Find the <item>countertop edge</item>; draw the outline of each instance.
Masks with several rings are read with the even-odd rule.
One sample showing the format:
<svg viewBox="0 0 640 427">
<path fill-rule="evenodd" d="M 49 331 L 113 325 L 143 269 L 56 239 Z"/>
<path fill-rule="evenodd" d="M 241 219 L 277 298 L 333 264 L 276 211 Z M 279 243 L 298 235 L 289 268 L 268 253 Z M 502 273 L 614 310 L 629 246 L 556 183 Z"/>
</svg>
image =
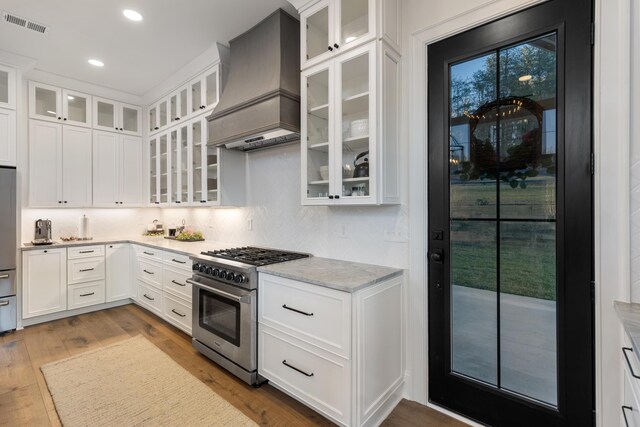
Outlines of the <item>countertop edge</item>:
<svg viewBox="0 0 640 427">
<path fill-rule="evenodd" d="M 26 251 L 50 249 L 58 249 L 87 246 L 117 244 L 133 244 L 180 254 L 187 255 L 193 255 L 194 253 L 189 251 L 158 245 L 151 242 L 142 242 L 130 239 L 116 239 L 112 240 L 92 240 L 68 242 L 64 242 L 48 245 L 26 246 L 22 245 L 18 248 L 22 251 Z M 163 238 L 157 238 L 162 241 L 168 240 Z M 186 244 L 191 242 L 180 242 Z"/>
</svg>

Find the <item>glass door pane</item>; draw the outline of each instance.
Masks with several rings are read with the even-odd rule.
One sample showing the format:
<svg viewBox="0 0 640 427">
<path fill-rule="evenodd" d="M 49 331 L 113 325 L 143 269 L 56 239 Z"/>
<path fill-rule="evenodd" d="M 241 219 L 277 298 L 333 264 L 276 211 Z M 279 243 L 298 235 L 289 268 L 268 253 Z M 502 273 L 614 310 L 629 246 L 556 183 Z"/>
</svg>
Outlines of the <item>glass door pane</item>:
<svg viewBox="0 0 640 427">
<path fill-rule="evenodd" d="M 66 117 L 68 121 L 88 124 L 87 112 L 90 107 L 88 98 L 79 94 L 75 93 L 65 93 L 64 96 L 65 97 L 64 101 L 66 104 Z"/>
<path fill-rule="evenodd" d="M 202 102 L 202 84 L 201 79 L 197 81 L 192 83 L 191 86 L 191 111 L 194 112 L 201 110 Z"/>
<path fill-rule="evenodd" d="M 160 101 L 158 115 L 159 123 L 159 127 L 161 128 L 166 126 L 168 122 L 167 121 L 167 113 L 168 115 L 167 106 L 167 101 L 165 100 L 161 102 Z"/>
<path fill-rule="evenodd" d="M 169 178 L 168 175 L 168 145 L 167 136 L 168 135 L 164 134 L 159 137 L 159 148 L 160 170 L 160 203 L 167 203 L 168 201 Z"/>
<path fill-rule="evenodd" d="M 369 32 L 369 12 L 368 7 L 369 0 L 341 0 L 341 28 L 341 43 L 342 45 L 350 43 Z"/>
<path fill-rule="evenodd" d="M 178 116 L 178 93 L 171 95 L 169 99 L 169 106 L 170 122 L 174 122 Z"/>
<path fill-rule="evenodd" d="M 61 112 L 57 112 L 57 96 L 58 96 L 56 91 L 36 86 L 35 89 L 35 113 L 42 116 L 54 118 L 61 116 Z"/>
<path fill-rule="evenodd" d="M 170 132 L 170 173 L 171 201 L 174 202 L 180 200 L 179 193 L 179 162 L 178 131 L 179 130 L 175 129 Z"/>
<path fill-rule="evenodd" d="M 370 56 L 368 52 L 341 63 L 340 70 L 341 92 L 340 96 L 341 108 L 341 148 L 338 153 L 341 157 L 341 193 L 343 197 L 350 198 L 366 197 L 370 195 L 370 175 L 375 171 L 370 171 L 369 152 L 370 143 L 369 132 L 369 124 L 371 115 L 369 99 Z"/>
<path fill-rule="evenodd" d="M 157 139 L 153 138 L 150 142 L 150 159 L 149 163 L 150 173 L 150 203 L 154 204 L 158 202 L 158 191 L 157 158 L 158 160 L 157 154 L 158 152 Z"/>
<path fill-rule="evenodd" d="M 199 203 L 204 201 L 203 186 L 203 164 L 202 125 L 202 120 L 197 120 L 191 124 L 192 156 L 192 175 L 193 197 L 192 202 Z"/>
<path fill-rule="evenodd" d="M 0 103 L 8 103 L 9 101 L 9 75 L 8 71 L 0 70 Z"/>
<path fill-rule="evenodd" d="M 188 88 L 186 87 L 179 91 L 179 116 L 182 120 L 188 116 L 188 107 L 189 109 L 188 100 Z"/>
<path fill-rule="evenodd" d="M 556 306 L 557 302 L 556 247 L 556 71 L 557 67 L 556 34 L 550 34 L 520 44 L 499 49 L 485 55 L 450 66 L 449 166 L 450 180 L 452 356 L 451 369 L 456 373 L 552 406 L 557 405 L 557 355 Z"/>
<path fill-rule="evenodd" d="M 214 70 L 208 73 L 205 79 L 206 89 L 206 105 L 209 106 L 216 104 L 218 101 L 218 92 L 217 81 L 218 83 L 217 71 Z"/>
<path fill-rule="evenodd" d="M 121 127 L 122 125 L 124 131 L 136 133 L 138 132 L 138 116 L 139 112 L 138 109 L 125 106 L 122 106 L 122 122 Z"/>
<path fill-rule="evenodd" d="M 325 69 L 306 78 L 307 103 L 306 108 L 307 136 L 307 198 L 326 198 L 329 194 L 330 163 L 329 158 L 330 135 L 329 92 L 329 70 Z"/>
<path fill-rule="evenodd" d="M 321 9 L 308 17 L 306 21 L 306 59 L 309 60 L 325 53 L 330 45 L 329 36 L 329 5 Z"/>
<path fill-rule="evenodd" d="M 98 125 L 103 127 L 107 127 L 111 129 L 115 129 L 115 115 L 116 117 L 115 109 L 115 105 L 109 102 L 97 101 L 97 121 Z"/>
<path fill-rule="evenodd" d="M 157 130 L 157 106 L 154 106 L 149 109 L 149 131 L 151 132 L 155 130 Z"/>
<path fill-rule="evenodd" d="M 179 199 L 182 203 L 186 203 L 190 200 L 188 198 L 189 178 L 188 174 L 189 170 L 188 146 L 189 148 L 188 139 L 188 128 L 185 124 L 179 129 L 180 147 L 180 174 L 181 178 L 180 181 L 181 185 L 180 194 L 180 199 Z"/>
<path fill-rule="evenodd" d="M 219 167 L 218 160 L 218 148 L 214 146 L 206 146 L 206 178 L 207 176 L 206 187 L 207 193 L 206 198 L 207 202 L 214 202 L 218 200 L 218 171 Z"/>
</svg>

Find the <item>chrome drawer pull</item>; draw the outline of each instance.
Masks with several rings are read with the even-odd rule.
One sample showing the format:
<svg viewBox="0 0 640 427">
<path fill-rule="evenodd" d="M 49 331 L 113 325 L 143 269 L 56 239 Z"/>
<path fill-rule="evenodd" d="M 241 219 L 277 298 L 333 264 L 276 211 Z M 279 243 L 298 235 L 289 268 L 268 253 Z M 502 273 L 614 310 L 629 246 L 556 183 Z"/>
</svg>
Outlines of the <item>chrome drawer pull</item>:
<svg viewBox="0 0 640 427">
<path fill-rule="evenodd" d="M 156 274 L 153 272 L 151 272 L 145 269 L 143 269 L 144 272 L 151 275 Z"/>
<path fill-rule="evenodd" d="M 89 250 L 85 251 L 79 251 L 80 254 L 92 253 L 95 251 L 93 250 Z"/>
<path fill-rule="evenodd" d="M 80 269 L 79 272 L 83 272 L 92 271 L 94 270 L 94 268 L 90 268 L 88 269 Z"/>
<path fill-rule="evenodd" d="M 177 285 L 184 287 L 186 287 L 186 284 L 183 284 L 178 282 L 174 280 L 171 281 L 171 282 Z"/>
<path fill-rule="evenodd" d="M 625 358 L 630 372 L 633 377 L 637 379 L 640 379 L 640 376 L 636 375 L 635 372 L 634 372 L 627 354 L 627 351 L 629 351 L 633 352 L 633 349 L 628 347 L 623 347 L 622 350 L 623 353 Z"/>
<path fill-rule="evenodd" d="M 148 296 L 149 295 L 144 294 L 142 295 L 149 300 L 153 301 L 156 299 Z"/>
<path fill-rule="evenodd" d="M 9 301 L 7 300 L 3 300 L 5 301 L 0 301 L 0 308 L 1 306 L 5 306 L 9 305 Z"/>
<path fill-rule="evenodd" d="M 6 279 L 10 277 L 10 275 L 8 274 L 2 274 L 4 275 L 0 275 L 0 279 Z"/>
<path fill-rule="evenodd" d="M 310 377 L 314 376 L 314 373 L 310 373 L 310 374 L 306 372 L 287 363 L 286 360 L 283 360 L 282 363 L 283 364 L 288 367 L 308 377 Z"/>
<path fill-rule="evenodd" d="M 625 422 L 626 427 L 629 427 L 629 424 L 627 419 L 626 410 L 634 411 L 632 410 L 634 409 L 630 406 L 623 405 L 621 406 L 623 415 Z"/>
<path fill-rule="evenodd" d="M 289 307 L 285 304 L 284 304 L 281 306 L 285 309 L 296 312 L 300 314 L 302 314 L 306 316 L 312 316 L 315 314 L 313 313 L 309 313 L 293 308 Z"/>
<path fill-rule="evenodd" d="M 182 261 L 174 259 L 172 259 L 172 261 L 178 263 L 182 264 L 186 264 L 186 261 Z"/>
<path fill-rule="evenodd" d="M 171 311 L 181 317 L 185 317 L 187 316 L 178 312 L 174 309 L 171 310 Z"/>
<path fill-rule="evenodd" d="M 150 253 L 150 252 L 143 251 L 143 253 L 147 255 L 154 256 L 154 253 Z"/>
<path fill-rule="evenodd" d="M 85 294 L 80 294 L 80 297 L 84 297 L 94 295 L 95 293 L 96 292 L 93 292 Z"/>
</svg>

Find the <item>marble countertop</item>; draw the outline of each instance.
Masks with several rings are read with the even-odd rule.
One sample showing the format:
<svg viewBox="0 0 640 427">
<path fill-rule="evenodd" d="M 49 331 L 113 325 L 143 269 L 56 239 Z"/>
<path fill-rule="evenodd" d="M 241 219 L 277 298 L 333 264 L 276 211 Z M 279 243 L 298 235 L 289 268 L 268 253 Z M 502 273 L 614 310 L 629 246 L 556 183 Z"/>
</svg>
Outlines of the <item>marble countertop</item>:
<svg viewBox="0 0 640 427">
<path fill-rule="evenodd" d="M 636 303 L 629 303 L 618 301 L 614 301 L 614 308 L 632 344 L 633 352 L 640 363 L 640 304 Z"/>
<path fill-rule="evenodd" d="M 282 263 L 259 267 L 258 271 L 282 277 L 305 282 L 341 291 L 352 293 L 364 288 L 401 275 L 404 271 L 399 269 L 318 257 L 311 257 Z"/>
</svg>

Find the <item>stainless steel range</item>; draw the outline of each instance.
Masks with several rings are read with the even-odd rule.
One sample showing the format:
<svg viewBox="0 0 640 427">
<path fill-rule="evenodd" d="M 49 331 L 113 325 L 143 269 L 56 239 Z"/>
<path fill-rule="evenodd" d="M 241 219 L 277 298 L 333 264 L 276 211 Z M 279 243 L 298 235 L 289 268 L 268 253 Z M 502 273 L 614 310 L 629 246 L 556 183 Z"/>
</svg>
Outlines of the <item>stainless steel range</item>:
<svg viewBox="0 0 640 427">
<path fill-rule="evenodd" d="M 255 247 L 243 247 L 224 250 L 205 252 L 198 256 L 192 256 L 193 263 L 193 276 L 188 282 L 192 284 L 193 304 L 192 344 L 199 351 L 249 384 L 259 384 L 263 379 L 257 375 L 257 308 L 258 266 L 288 261 L 311 256 L 307 254 Z"/>
</svg>

